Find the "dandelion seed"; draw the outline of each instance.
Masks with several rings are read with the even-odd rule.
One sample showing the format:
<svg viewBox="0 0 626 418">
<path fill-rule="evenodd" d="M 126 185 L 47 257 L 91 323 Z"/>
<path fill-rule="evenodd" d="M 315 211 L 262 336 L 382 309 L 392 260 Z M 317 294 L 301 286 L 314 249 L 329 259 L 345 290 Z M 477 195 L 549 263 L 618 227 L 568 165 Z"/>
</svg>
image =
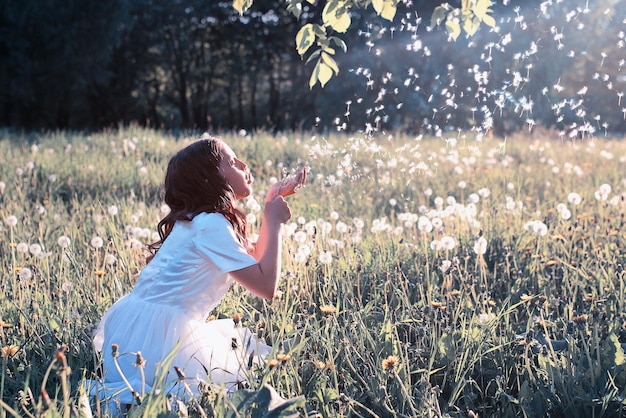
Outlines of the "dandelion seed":
<svg viewBox="0 0 626 418">
<path fill-rule="evenodd" d="M 105 257 L 105 263 L 110 266 L 114 265 L 117 261 L 117 257 L 113 254 L 107 254 Z"/>
<path fill-rule="evenodd" d="M 441 269 L 442 273 L 446 273 L 450 268 L 452 266 L 452 262 L 451 261 L 446 259 L 447 260 L 443 260 L 440 266 L 440 271 Z"/>
</svg>

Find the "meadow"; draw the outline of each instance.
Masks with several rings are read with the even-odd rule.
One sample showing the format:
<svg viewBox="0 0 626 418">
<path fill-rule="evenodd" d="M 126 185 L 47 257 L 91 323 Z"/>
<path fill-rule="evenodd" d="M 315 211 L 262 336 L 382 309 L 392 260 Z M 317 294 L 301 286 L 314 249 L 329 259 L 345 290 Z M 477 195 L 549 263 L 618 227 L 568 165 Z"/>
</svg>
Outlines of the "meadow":
<svg viewBox="0 0 626 418">
<path fill-rule="evenodd" d="M 309 184 L 298 194 L 289 198 L 293 214 L 284 238 L 283 272 L 278 296 L 269 302 L 257 299 L 235 284 L 210 319 L 237 317 L 275 348 L 264 365 L 250 370 L 250 387 L 229 397 L 209 387 L 200 399 L 175 402 L 162 391 L 141 394 L 141 404 L 132 408 L 129 416 L 286 416 L 563 417 L 626 416 L 626 322 L 625 237 L 622 231 L 626 210 L 626 142 L 613 138 L 566 139 L 547 130 L 505 138 L 476 138 L 451 132 L 449 137 L 414 137 L 402 135 L 294 134 L 241 133 L 223 136 L 255 174 L 255 194 L 242 202 L 253 234 L 258 230 L 264 193 L 271 184 L 302 165 L 310 166 Z M 106 309 L 129 290 L 145 262 L 145 244 L 155 241 L 156 224 L 167 210 L 161 199 L 161 183 L 168 157 L 192 139 L 133 127 L 87 135 L 62 131 L 24 134 L 0 131 L 0 344 L 1 348 L 0 417 L 110 416 L 105 405 L 88 396 L 85 380 L 97 378 L 99 360 L 91 345 L 91 332 Z"/>
</svg>

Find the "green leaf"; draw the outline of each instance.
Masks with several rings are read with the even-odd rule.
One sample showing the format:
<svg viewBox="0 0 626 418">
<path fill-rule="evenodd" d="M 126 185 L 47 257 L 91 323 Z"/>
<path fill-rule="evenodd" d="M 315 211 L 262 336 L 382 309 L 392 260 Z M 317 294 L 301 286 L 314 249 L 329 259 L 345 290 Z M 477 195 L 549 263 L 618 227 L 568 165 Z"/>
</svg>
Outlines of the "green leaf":
<svg viewBox="0 0 626 418">
<path fill-rule="evenodd" d="M 397 0 L 372 0 L 372 4 L 377 14 L 385 19 L 392 21 L 395 16 L 397 7 Z"/>
<path fill-rule="evenodd" d="M 319 57 L 322 51 L 321 49 L 318 49 L 312 53 L 309 57 L 305 63 L 306 64 L 307 64 L 312 61 Z"/>
<path fill-rule="evenodd" d="M 339 69 L 334 59 L 328 54 L 326 52 L 322 52 L 321 57 L 323 62 L 327 65 L 337 74 L 339 73 Z"/>
<path fill-rule="evenodd" d="M 440 5 L 442 6 L 438 6 L 434 9 L 433 14 L 431 18 L 431 27 L 435 27 L 439 25 L 444 20 L 448 13 L 448 9 L 446 6 Z"/>
<path fill-rule="evenodd" d="M 448 34 L 456 41 L 460 35 L 461 31 L 460 25 L 457 19 L 448 19 L 445 24 Z"/>
<path fill-rule="evenodd" d="M 616 334 L 612 333 L 608 337 L 608 338 L 603 344 L 603 350 L 602 364 L 604 368 L 608 370 L 614 367 L 623 365 L 626 361 L 626 356 L 619 340 Z"/>
<path fill-rule="evenodd" d="M 331 37 L 330 40 L 335 43 L 338 47 L 342 49 L 344 53 L 347 52 L 347 46 L 345 42 L 341 39 L 336 37 Z"/>
<path fill-rule="evenodd" d="M 331 67 L 330 67 L 326 64 L 323 62 L 318 62 L 319 70 L 318 77 L 321 87 L 324 87 L 328 81 L 332 78 L 333 73 Z"/>
<path fill-rule="evenodd" d="M 253 0 L 233 0 L 233 7 L 238 11 L 240 15 L 250 8 L 253 2 Z"/>
<path fill-rule="evenodd" d="M 480 20 L 476 17 L 469 17 L 465 19 L 464 18 L 464 22 L 463 29 L 467 34 L 471 36 L 475 34 L 475 32 L 479 29 L 480 25 Z"/>
<path fill-rule="evenodd" d="M 297 51 L 301 56 L 305 54 L 308 49 L 314 44 L 316 36 L 315 36 L 313 24 L 309 23 L 301 27 L 296 36 L 296 45 Z"/>
<path fill-rule="evenodd" d="M 287 11 L 289 12 L 297 18 L 298 20 L 301 14 L 302 10 L 301 2 L 299 1 L 290 1 L 287 7 Z"/>
<path fill-rule="evenodd" d="M 339 1 L 329 1 L 326 5 L 323 11 L 322 16 L 323 21 L 325 25 L 330 26 L 336 31 L 340 33 L 345 33 L 349 27 L 351 23 L 351 19 L 348 10 L 345 6 L 341 5 Z"/>
<path fill-rule="evenodd" d="M 485 24 L 493 28 L 494 27 L 496 26 L 496 20 L 490 15 L 485 15 L 482 20 Z"/>
<path fill-rule="evenodd" d="M 238 411 L 247 411 L 246 416 L 271 418 L 269 417 L 283 417 L 283 418 L 299 416 L 298 409 L 305 407 L 305 398 L 301 396 L 288 399 L 283 399 L 272 386 L 266 384 L 258 391 L 241 390 L 234 393 L 232 397 L 232 402 Z"/>
<path fill-rule="evenodd" d="M 438 347 L 440 352 L 448 362 L 452 362 L 456 356 L 455 351 L 454 340 L 451 334 L 444 333 L 439 340 Z"/>
<path fill-rule="evenodd" d="M 483 21 L 485 16 L 490 12 L 491 12 L 490 6 L 492 5 L 492 1 L 490 0 L 478 0 L 472 8 L 473 13 L 482 21 Z"/>
</svg>

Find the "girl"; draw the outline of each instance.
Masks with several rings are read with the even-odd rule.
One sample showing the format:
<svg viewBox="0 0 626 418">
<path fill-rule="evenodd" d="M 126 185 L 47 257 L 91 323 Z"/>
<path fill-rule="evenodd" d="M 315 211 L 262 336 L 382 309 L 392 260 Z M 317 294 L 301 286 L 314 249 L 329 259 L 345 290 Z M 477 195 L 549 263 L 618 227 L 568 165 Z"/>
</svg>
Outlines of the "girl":
<svg viewBox="0 0 626 418">
<path fill-rule="evenodd" d="M 206 382 L 232 390 L 245 381 L 247 373 L 254 363 L 258 363 L 271 349 L 231 318 L 206 322 L 209 312 L 216 307 L 234 280 L 261 298 L 271 299 L 275 293 L 281 269 L 281 237 L 284 223 L 291 218 L 290 208 L 284 198 L 298 190 L 306 181 L 306 169 L 301 169 L 296 175 L 274 185 L 267 194 L 258 242 L 251 244 L 246 237 L 246 218 L 235 206 L 235 201 L 251 195 L 253 179 L 247 167 L 221 139 L 204 137 L 176 153 L 168 164 L 164 185 L 166 202 L 172 211 L 157 224 L 161 240 L 150 246 L 152 257 L 140 274 L 134 289 L 111 307 L 100 322 L 94 340 L 95 348 L 103 353 L 104 395 L 115 395 L 121 404 L 131 404 L 138 394 L 149 391 L 159 377 L 164 377 L 168 390 L 185 390 L 178 382 L 182 376 L 189 387 L 197 393 L 198 384 Z"/>
</svg>

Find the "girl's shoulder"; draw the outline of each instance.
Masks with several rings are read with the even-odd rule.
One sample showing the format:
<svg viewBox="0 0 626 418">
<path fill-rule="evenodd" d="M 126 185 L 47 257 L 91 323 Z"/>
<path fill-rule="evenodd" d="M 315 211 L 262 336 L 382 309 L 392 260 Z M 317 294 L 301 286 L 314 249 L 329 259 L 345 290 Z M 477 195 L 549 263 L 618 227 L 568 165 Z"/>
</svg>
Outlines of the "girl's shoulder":
<svg viewBox="0 0 626 418">
<path fill-rule="evenodd" d="M 224 215 L 220 213 L 213 212 L 211 213 L 203 212 L 193 217 L 192 223 L 195 227 L 199 229 L 216 228 L 220 228 L 227 227 L 230 225 L 228 221 Z"/>
</svg>

